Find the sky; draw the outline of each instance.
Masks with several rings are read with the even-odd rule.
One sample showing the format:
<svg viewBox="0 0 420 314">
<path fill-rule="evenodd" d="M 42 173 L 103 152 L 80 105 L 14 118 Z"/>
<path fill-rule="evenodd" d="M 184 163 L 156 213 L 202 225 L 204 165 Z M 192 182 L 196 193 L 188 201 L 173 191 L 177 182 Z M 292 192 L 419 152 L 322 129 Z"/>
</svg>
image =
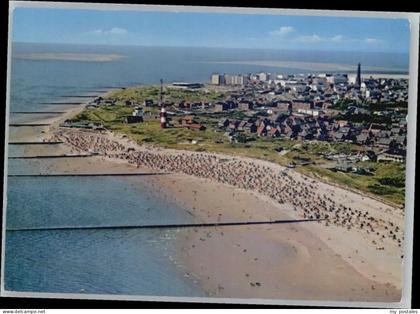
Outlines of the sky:
<svg viewBox="0 0 420 314">
<path fill-rule="evenodd" d="M 160 46 L 222 47 L 231 48 L 259 48 L 296 50 L 384 52 L 396 52 L 409 53 L 409 21 L 405 19 L 360 18 L 317 16 L 302 16 L 254 14 L 213 13 L 130 11 L 115 11 L 84 9 L 15 8 L 13 12 L 12 41 L 18 42 L 129 45 Z"/>
</svg>

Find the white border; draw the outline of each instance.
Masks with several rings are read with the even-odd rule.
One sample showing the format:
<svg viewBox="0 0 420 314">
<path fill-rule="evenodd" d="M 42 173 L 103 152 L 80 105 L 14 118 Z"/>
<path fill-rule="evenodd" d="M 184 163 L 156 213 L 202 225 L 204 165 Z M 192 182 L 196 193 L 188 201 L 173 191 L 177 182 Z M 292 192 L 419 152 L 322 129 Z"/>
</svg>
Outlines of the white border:
<svg viewBox="0 0 420 314">
<path fill-rule="evenodd" d="M 0 295 L 10 297 L 82 299 L 115 300 L 160 301 L 223 303 L 244 304 L 294 305 L 311 306 L 390 308 L 406 308 L 411 306 L 411 291 L 412 275 L 414 196 L 415 169 L 416 129 L 417 99 L 419 27 L 419 13 L 387 12 L 338 11 L 328 10 L 279 9 L 257 8 L 232 8 L 152 5 L 122 4 L 67 3 L 57 2 L 32 2 L 10 1 L 9 6 L 8 69 L 6 97 L 5 138 L 9 139 L 9 116 L 10 96 L 11 52 L 12 16 L 14 8 L 22 7 L 31 8 L 62 8 L 104 10 L 133 11 L 194 12 L 252 14 L 292 15 L 309 16 L 332 16 L 382 18 L 401 18 L 408 19 L 410 23 L 410 53 L 408 119 L 406 174 L 405 230 L 405 241 L 403 265 L 403 282 L 401 302 L 392 303 L 376 302 L 313 301 L 304 300 L 253 299 L 225 298 L 181 297 L 141 296 L 125 295 L 54 293 L 33 293 L 6 291 L 4 287 L 5 239 L 6 215 L 6 210 L 3 210 L 1 286 Z M 3 209 L 6 209 L 7 201 L 8 144 L 5 139 L 5 150 L 3 202 Z"/>
<path fill-rule="evenodd" d="M 407 118 L 407 128 L 408 126 L 407 143 L 406 174 L 405 216 L 404 252 L 403 267 L 403 278 L 402 303 L 411 304 L 413 252 L 414 212 L 415 182 L 415 168 L 416 146 L 416 128 L 417 106 L 418 69 L 419 57 L 419 15 L 417 15 L 415 20 L 411 20 L 410 27 L 411 34 L 410 43 L 410 57 L 409 64 L 410 68 L 409 75 L 409 104 Z"/>
<path fill-rule="evenodd" d="M 3 294 L 4 288 L 4 265 L 5 257 L 6 235 L 5 231 L 6 227 L 6 219 L 7 199 L 8 157 L 8 150 L 9 128 L 9 120 L 10 92 L 11 80 L 10 76 L 11 72 L 11 54 L 12 50 L 11 46 L 12 40 L 11 41 L 12 27 L 12 8 L 14 4 L 11 1 L 9 9 L 8 32 L 8 40 L 7 63 L 7 70 L 6 91 L 6 95 L 5 126 L 4 158 L 3 195 L 2 218 L 2 237 L 1 260 L 0 296 L 4 295 Z"/>
<path fill-rule="evenodd" d="M 197 13 L 204 12 L 208 13 L 251 14 L 293 15 L 304 16 L 308 15 L 315 16 L 331 16 L 354 17 L 387 18 L 408 18 L 419 14 L 414 13 L 369 11 L 371 12 L 360 11 L 317 10 L 299 9 L 256 8 L 244 7 L 225 7 L 203 6 L 166 5 L 149 5 L 137 4 L 99 3 L 101 4 L 91 3 L 53 2 L 33 1 L 10 1 L 10 8 L 24 7 L 29 8 L 61 8 L 84 9 L 113 11 L 134 11 L 138 10 L 145 11 L 155 11 L 179 13 L 195 12 Z"/>
</svg>

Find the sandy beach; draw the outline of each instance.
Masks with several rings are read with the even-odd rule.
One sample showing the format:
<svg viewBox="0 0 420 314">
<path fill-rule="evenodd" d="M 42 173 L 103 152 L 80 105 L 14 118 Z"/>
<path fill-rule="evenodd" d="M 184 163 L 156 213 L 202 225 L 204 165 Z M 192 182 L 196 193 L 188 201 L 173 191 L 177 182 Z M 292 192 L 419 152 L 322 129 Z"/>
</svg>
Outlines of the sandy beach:
<svg viewBox="0 0 420 314">
<path fill-rule="evenodd" d="M 400 297 L 399 289 L 394 286 L 399 280 L 388 277 L 389 282 L 374 265 L 381 260 L 380 256 L 365 257 L 366 249 L 364 242 L 355 243 L 358 251 L 351 247 L 338 251 L 343 234 L 342 230 L 329 229 L 319 236 L 317 230 L 325 229 L 325 225 L 315 222 L 283 225 L 251 226 L 243 227 L 222 227 L 210 229 L 196 229 L 185 232 L 179 242 L 179 258 L 186 266 L 190 275 L 199 279 L 205 289 L 210 295 L 220 297 L 321 300 L 372 301 L 398 301 Z M 171 196 L 194 215 L 205 221 L 236 221 L 289 219 L 294 218 L 292 211 L 287 205 L 280 206 L 268 198 L 255 193 L 191 177 L 176 175 L 170 178 L 153 178 L 166 194 Z M 370 265 L 365 269 L 348 259 L 349 256 Z M 353 234 L 348 234 L 348 242 L 357 240 Z M 329 240 L 324 241 L 321 237 L 327 235 Z"/>
<path fill-rule="evenodd" d="M 15 58 L 27 60 L 51 60 L 72 61 L 95 62 L 110 62 L 122 58 L 122 56 L 117 54 L 107 54 L 85 53 L 61 53 L 53 52 L 49 53 L 45 52 L 43 53 L 27 53 L 29 54 L 22 53 L 15 56 Z"/>
<path fill-rule="evenodd" d="M 284 177 L 295 185 L 286 185 L 296 200 L 293 205 L 286 201 L 281 203 L 262 193 L 235 187 L 235 183 L 227 184 L 187 174 L 194 171 L 195 162 L 191 162 L 183 171 L 167 176 L 154 178 L 158 187 L 169 197 L 189 210 L 190 214 L 205 222 L 264 220 L 310 217 L 317 209 L 308 207 L 309 203 L 299 197 L 311 196 L 310 203 L 322 204 L 324 198 L 346 209 L 333 220 L 325 223 L 304 223 L 287 226 L 253 227 L 229 227 L 226 237 L 223 230 L 223 241 L 217 240 L 206 230 L 191 231 L 181 243 L 179 262 L 187 266 L 210 294 L 225 297 L 251 297 L 255 291 L 243 284 L 231 284 L 240 280 L 239 274 L 229 270 L 230 276 L 221 276 L 220 264 L 212 262 L 215 256 L 227 267 L 237 268 L 243 264 L 252 267 L 252 273 L 259 276 L 258 286 L 255 282 L 248 282 L 249 287 L 262 287 L 261 281 L 266 281 L 266 288 L 259 289 L 262 296 L 269 298 L 278 298 L 377 301 L 399 301 L 401 285 L 401 246 L 400 239 L 386 236 L 387 225 L 398 226 L 397 231 L 403 230 L 403 212 L 399 209 L 353 192 L 310 179 L 289 169 Z M 93 149 L 108 154 L 111 159 L 119 158 L 134 163 L 135 158 L 127 153 L 128 148 L 137 153 L 152 154 L 154 168 L 165 172 L 196 158 L 222 158 L 224 163 L 232 162 L 236 165 L 249 163 L 254 167 L 261 167 L 269 172 L 270 168 L 275 173 L 285 171 L 283 167 L 263 161 L 217 154 L 207 154 L 181 151 L 140 146 L 124 138 L 110 134 L 93 134 L 89 132 L 65 131 L 65 140 L 76 146 Z M 299 255 L 290 263 L 276 263 L 270 258 L 271 248 L 266 253 L 260 252 L 252 264 L 248 264 L 249 256 L 245 254 L 242 262 L 232 263 L 240 258 L 232 252 L 232 242 L 237 244 L 248 232 L 253 235 L 256 251 L 271 241 L 282 241 L 280 246 L 293 247 L 299 243 L 307 254 Z M 289 284 L 281 289 L 278 281 L 282 281 L 282 275 L 275 280 L 271 276 L 278 271 L 298 288 L 290 290 Z M 357 212 L 364 213 L 358 221 L 366 228 L 347 223 L 348 214 Z M 183 161 L 167 166 L 159 164 L 160 158 L 179 159 Z M 312 276 L 304 272 L 314 270 L 313 265 L 320 265 Z M 269 264 L 254 263 L 260 258 Z M 253 248 L 245 248 L 243 253 L 252 252 Z M 298 268 L 291 273 L 291 265 Z M 296 275 L 292 278 L 287 276 L 292 273 Z M 300 242 L 296 242 L 297 233 Z M 230 180 L 222 176 L 222 180 Z"/>
<path fill-rule="evenodd" d="M 207 222 L 295 219 L 318 215 L 322 218 L 329 217 L 328 221 L 273 225 L 218 227 L 183 230 L 178 233 L 178 255 L 175 260 L 185 271 L 185 277 L 191 276 L 197 279 L 210 296 L 219 297 L 322 300 L 369 301 L 396 302 L 400 300 L 401 288 L 401 246 L 404 217 L 402 210 L 371 198 L 306 177 L 294 171 L 268 162 L 240 157 L 160 149 L 137 144 L 117 135 L 59 129 L 57 124 L 83 110 L 83 105 L 66 109 L 66 114 L 55 117 L 45 117 L 41 120 L 53 124 L 49 127 L 35 128 L 18 128 L 10 133 L 10 141 L 61 139 L 67 143 L 53 147 L 25 146 L 25 155 L 73 153 L 90 149 L 102 152 L 102 156 L 83 158 L 31 161 L 41 173 L 79 173 L 163 171 L 170 174 L 150 178 L 166 197 L 179 204 L 200 221 Z M 212 176 L 220 171 L 230 171 L 233 166 L 246 173 L 251 166 L 256 169 L 251 180 L 233 171 L 231 176 L 218 178 Z M 271 189 L 259 184 L 262 179 L 275 181 L 277 185 Z M 213 160 L 212 168 L 196 168 L 200 161 Z M 263 169 L 274 176 L 260 179 L 258 169 Z M 166 168 L 158 163 L 168 160 L 174 163 Z M 245 187 L 252 185 L 258 187 L 253 190 Z M 196 175 L 192 175 L 196 169 L 202 171 Z M 387 234 L 392 225 L 392 235 Z"/>
</svg>

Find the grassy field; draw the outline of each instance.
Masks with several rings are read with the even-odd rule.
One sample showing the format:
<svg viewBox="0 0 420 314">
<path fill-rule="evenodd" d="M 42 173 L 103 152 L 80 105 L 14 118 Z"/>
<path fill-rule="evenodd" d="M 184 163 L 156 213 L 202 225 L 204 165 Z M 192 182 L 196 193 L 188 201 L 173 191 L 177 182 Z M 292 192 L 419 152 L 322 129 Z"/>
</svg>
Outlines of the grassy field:
<svg viewBox="0 0 420 314">
<path fill-rule="evenodd" d="M 375 170 L 375 174 L 371 176 L 351 173 L 334 172 L 322 167 L 311 166 L 301 167 L 300 172 L 316 177 L 320 177 L 329 182 L 349 187 L 359 191 L 368 193 L 398 205 L 403 205 L 405 200 L 405 167 L 403 164 L 391 163 L 383 163 L 361 162 L 356 164 L 358 166 L 367 166 L 372 168 Z"/>
<path fill-rule="evenodd" d="M 192 91 L 167 87 L 164 87 L 163 94 L 164 102 L 169 103 L 177 103 L 183 100 L 187 102 L 214 102 L 223 99 L 226 93 L 204 89 L 200 89 Z M 141 86 L 126 89 L 113 91 L 108 94 L 106 98 L 122 101 L 128 100 L 133 101 L 139 104 L 142 104 L 144 100 L 149 99 L 153 100 L 153 104 L 157 104 L 159 101 L 159 96 L 160 86 Z"/>
<path fill-rule="evenodd" d="M 374 169 L 374 175 L 363 175 L 351 173 L 334 172 L 326 168 L 328 161 L 323 158 L 322 154 L 327 152 L 348 154 L 363 151 L 362 147 L 348 143 L 308 142 L 294 141 L 280 138 L 274 139 L 248 135 L 248 140 L 244 143 L 232 143 L 220 132 L 215 131 L 219 116 L 213 115 L 196 117 L 198 121 L 205 124 L 207 129 L 203 131 L 190 130 L 178 127 L 161 129 L 159 121 L 155 119 L 136 124 L 126 124 L 122 122 L 124 116 L 131 114 L 132 108 L 119 104 L 114 106 L 86 109 L 74 119 L 102 123 L 105 127 L 118 133 L 125 134 L 139 143 L 148 143 L 167 148 L 172 148 L 199 151 L 217 152 L 266 160 L 285 166 L 292 161 L 297 164 L 296 170 L 305 174 L 371 194 L 396 204 L 403 205 L 405 197 L 405 165 L 394 163 L 357 162 L 356 166 Z M 286 151 L 285 155 L 278 153 L 279 147 Z M 174 125 L 178 126 L 177 118 L 173 118 Z M 237 112 L 229 114 L 234 116 L 242 113 Z M 124 93 L 134 92 L 126 89 Z M 306 165 L 301 165 L 303 161 Z"/>
</svg>

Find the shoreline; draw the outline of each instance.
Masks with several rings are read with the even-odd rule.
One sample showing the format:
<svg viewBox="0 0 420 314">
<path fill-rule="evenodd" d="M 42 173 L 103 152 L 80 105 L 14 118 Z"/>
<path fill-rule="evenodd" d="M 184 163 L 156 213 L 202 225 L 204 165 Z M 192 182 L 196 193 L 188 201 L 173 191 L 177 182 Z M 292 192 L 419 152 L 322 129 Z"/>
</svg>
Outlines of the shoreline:
<svg viewBox="0 0 420 314">
<path fill-rule="evenodd" d="M 399 292 L 387 281 L 379 282 L 365 277 L 360 267 L 356 267 L 345 258 L 345 254 L 355 254 L 349 251 L 337 253 L 334 245 L 323 239 L 314 231 L 314 227 L 322 228 L 323 224 L 311 223 L 270 226 L 225 227 L 191 230 L 179 239 L 178 257 L 191 273 L 198 277 L 203 287 L 211 296 L 218 297 L 301 299 L 334 300 L 361 300 L 365 301 L 398 300 Z M 174 201 L 190 211 L 194 216 L 207 221 L 221 221 L 256 219 L 289 219 L 293 217 L 290 213 L 291 208 L 277 204 L 272 200 L 252 192 L 225 185 L 220 185 L 208 180 L 175 174 L 169 179 L 153 178 L 166 195 L 171 195 Z M 328 233 L 328 237 L 343 235 L 339 229 L 338 232 Z M 363 272 L 372 271 L 379 277 L 376 270 L 366 268 Z M 318 275 L 311 272 L 314 267 Z M 338 287 L 333 283 L 339 281 Z"/>
<path fill-rule="evenodd" d="M 286 228 L 268 227 L 223 228 L 224 236 L 214 233 L 212 238 L 206 233 L 187 231 L 184 239 L 179 239 L 180 254 L 177 258 L 194 274 L 201 273 L 200 280 L 204 289 L 214 296 L 223 297 L 255 297 L 291 299 L 309 299 L 348 300 L 352 298 L 369 301 L 373 300 L 398 301 L 402 281 L 397 274 L 401 272 L 401 261 L 398 255 L 398 261 L 392 260 L 398 250 L 380 251 L 365 246 L 371 238 L 359 235 L 355 230 L 346 230 L 342 227 L 311 223 L 309 225 Z M 259 215 L 264 218 L 277 219 L 277 215 L 288 217 L 299 217 L 293 207 L 277 203 L 271 198 L 252 191 L 186 174 L 171 173 L 171 178 L 153 178 L 160 188 L 175 201 L 183 204 L 197 217 L 203 220 L 210 219 L 221 219 L 219 210 L 224 219 L 248 219 L 250 215 Z M 242 282 L 240 286 L 229 284 L 226 280 L 236 269 L 237 264 L 229 253 L 233 242 L 239 242 L 246 237 L 250 243 L 254 242 L 259 243 L 247 248 L 248 253 L 269 242 L 269 252 L 280 248 L 287 253 L 276 256 L 274 260 L 291 259 L 288 264 L 297 266 L 294 274 L 299 280 L 299 289 L 289 286 L 278 287 L 269 277 L 275 277 L 263 270 L 271 269 L 273 274 L 295 280 L 287 276 L 290 270 L 279 265 L 273 265 L 273 258 L 265 260 L 263 255 L 259 257 L 263 262 L 250 264 L 246 256 L 240 259 L 243 267 L 251 267 L 252 272 L 260 276 L 260 281 L 248 281 L 249 277 L 236 278 L 237 282 Z M 306 273 L 308 253 L 312 261 L 318 261 L 317 265 L 327 271 L 322 265 L 326 265 L 335 271 L 334 276 L 347 283 L 346 289 L 335 295 L 337 287 L 327 280 L 323 285 L 318 282 L 323 278 L 314 277 L 309 281 L 310 274 Z M 127 139 L 122 139 L 113 133 L 105 136 L 136 150 L 151 150 L 158 153 L 179 155 L 195 153 L 159 148 L 152 148 L 135 144 Z M 45 136 L 50 137 L 60 131 L 57 124 L 78 113 L 85 108 L 83 104 L 54 119 L 53 125 L 44 132 Z M 356 199 L 363 208 L 365 198 L 369 200 L 371 210 L 380 216 L 393 213 L 389 205 L 382 204 L 391 211 L 385 214 L 378 202 L 360 194 Z M 354 193 L 320 182 L 326 196 L 338 189 L 342 195 L 336 196 L 351 203 L 347 194 L 353 195 Z M 94 158 L 100 160 L 108 160 L 135 170 L 134 165 L 129 165 L 124 157 L 113 154 L 109 156 Z M 315 184 L 306 181 L 305 176 L 294 171 L 286 172 L 300 183 Z M 263 167 L 274 165 L 268 162 L 242 157 L 238 159 L 247 162 L 252 161 Z M 349 239 L 346 244 L 354 244 L 357 248 L 342 247 L 343 233 L 348 233 Z M 233 210 L 239 204 L 243 206 L 254 204 L 253 208 L 243 211 Z M 221 261 L 228 265 L 229 273 L 221 269 Z M 235 158 L 229 155 L 215 154 L 229 160 Z M 223 200 L 218 209 L 214 206 L 215 200 Z M 235 195 L 241 195 L 240 199 L 230 198 L 230 191 Z M 359 291 L 348 290 L 355 285 L 360 287 Z M 292 238 L 295 233 L 299 233 L 299 241 Z M 339 275 L 340 268 L 345 269 L 345 275 Z M 395 223 L 401 220 L 398 215 L 393 218 Z M 279 171 L 285 171 L 284 167 L 276 165 Z M 315 282 L 324 288 L 320 292 Z M 314 247 L 321 248 L 322 254 L 316 251 Z M 196 250 L 184 249 L 194 245 Z M 287 240 L 279 239 L 279 234 L 283 235 Z M 211 262 L 205 261 L 204 257 L 212 258 Z M 215 239 L 223 239 L 224 240 L 215 244 Z M 199 192 L 203 201 L 195 196 Z M 298 269 L 307 274 L 305 278 Z M 265 209 L 257 208 L 261 203 Z M 202 242 L 209 245 L 195 245 Z M 100 167 L 93 162 L 92 167 Z M 151 169 L 141 166 L 142 170 Z M 387 246 L 393 244 L 386 241 Z M 351 259 L 343 258 L 350 255 Z M 63 133 L 74 131 L 67 130 Z M 335 264 L 329 261 L 334 260 Z"/>
<path fill-rule="evenodd" d="M 316 224 L 320 227 L 306 226 L 300 227 L 301 232 L 308 232 L 314 236 L 319 237 L 320 241 L 326 243 L 328 248 L 340 255 L 347 256 L 346 262 L 355 268 L 356 272 L 367 278 L 373 282 L 385 285 L 388 290 L 391 286 L 401 287 L 401 280 L 399 279 L 401 270 L 401 260 L 399 256 L 399 249 L 394 245 L 385 239 L 383 245 L 387 246 L 387 250 L 377 250 L 377 246 L 372 245 L 372 235 L 368 236 L 361 233 L 356 230 L 351 231 L 339 226 L 332 228 L 332 226 L 326 229 L 324 225 Z M 358 205 L 363 207 L 367 205 L 370 207 L 370 214 L 375 214 L 384 217 L 392 218 L 395 223 L 402 224 L 402 218 L 398 214 L 394 214 L 392 209 L 383 204 L 381 205 L 386 208 L 382 208 L 380 203 L 375 200 L 348 192 L 341 189 L 329 186 L 327 184 L 319 183 L 324 186 L 318 188 L 332 194 L 337 193 L 337 197 L 346 201 L 342 203 L 347 205 L 355 202 L 354 198 L 358 201 Z M 189 178 L 193 183 L 190 182 L 191 189 L 196 187 L 200 180 L 205 180 L 206 184 L 210 185 L 216 183 L 205 179 L 195 178 L 191 176 L 180 174 L 173 174 L 178 180 L 172 180 L 168 194 L 185 201 L 187 189 L 177 194 L 174 188 L 180 186 L 178 183 L 184 178 Z M 207 215 L 201 216 L 194 210 L 194 213 L 204 219 L 215 217 L 213 202 L 208 200 L 201 205 L 207 209 Z M 155 148 L 157 152 L 168 154 L 168 151 L 179 155 L 185 153 L 180 151 Z M 297 217 L 292 207 L 285 213 Z M 126 139 L 120 139 L 117 143 L 126 142 L 131 146 L 135 145 Z M 218 195 L 223 191 L 220 190 L 216 193 L 211 193 L 212 197 Z M 343 234 L 348 233 L 348 239 L 341 239 Z M 350 243 L 350 248 L 342 247 L 344 241 L 348 246 Z M 291 172 L 293 176 L 299 176 L 299 174 Z M 100 136 L 106 137 L 113 136 L 108 134 Z M 121 158 L 127 161 L 126 155 Z M 198 255 L 202 255 L 207 251 L 205 250 Z M 234 157 L 229 156 L 224 156 L 227 159 Z M 249 191 L 245 190 L 244 194 L 249 194 Z M 307 237 L 305 241 L 309 241 L 311 237 Z M 195 207 L 189 202 L 190 208 Z M 111 159 L 118 157 L 110 155 Z M 269 162 L 258 161 L 264 164 Z M 161 181 L 160 185 L 167 183 Z M 223 185 L 226 190 L 228 185 Z M 238 190 L 237 187 L 229 187 Z M 227 197 L 226 202 L 230 202 Z M 213 272 L 217 273 L 218 269 Z M 233 207 L 232 203 L 228 203 Z"/>
</svg>

